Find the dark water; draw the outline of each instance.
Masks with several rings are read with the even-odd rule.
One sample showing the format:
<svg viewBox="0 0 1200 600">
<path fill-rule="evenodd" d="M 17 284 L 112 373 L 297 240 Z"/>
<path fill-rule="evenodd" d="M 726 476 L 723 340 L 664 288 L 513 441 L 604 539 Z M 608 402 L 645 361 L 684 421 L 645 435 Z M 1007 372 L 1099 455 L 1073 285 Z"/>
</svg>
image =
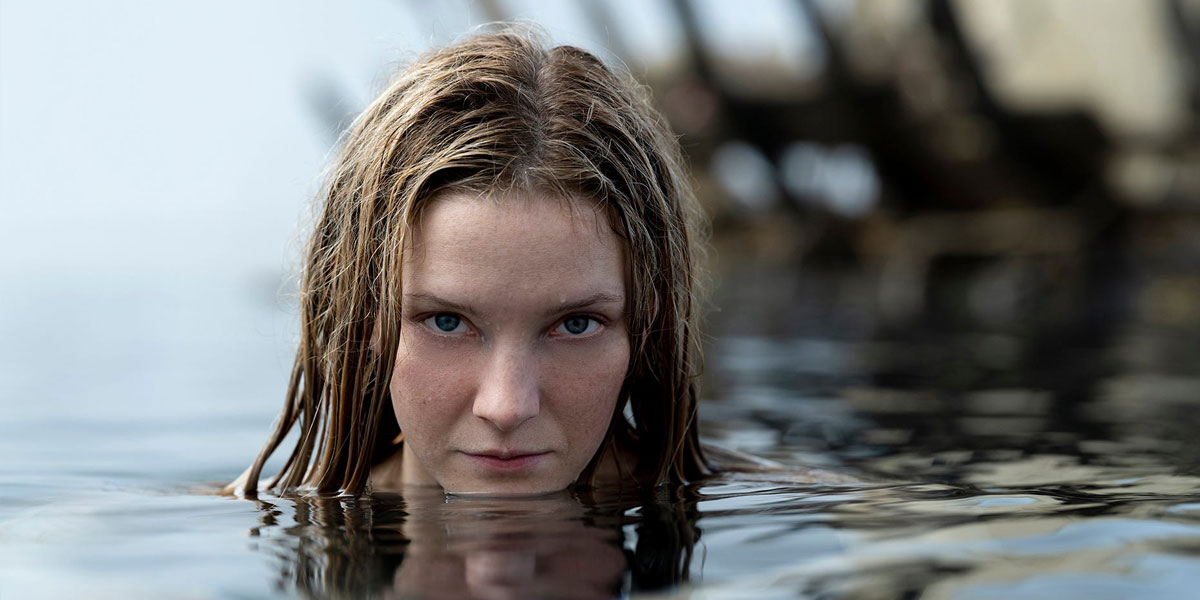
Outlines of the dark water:
<svg viewBox="0 0 1200 600">
<path fill-rule="evenodd" d="M 124 341 L 85 355 L 61 373 L 8 369 L 9 416 L 0 427 L 0 598 L 83 597 L 467 597 L 500 598 L 649 596 L 711 598 L 1193 598 L 1200 592 L 1200 355 L 1196 328 L 1188 323 L 1163 325 L 1134 309 L 1107 329 L 1077 336 L 1070 327 L 992 326 L 969 320 L 891 328 L 869 309 L 869 277 L 745 269 L 725 275 L 707 361 L 703 431 L 715 443 L 784 463 L 858 476 L 867 483 L 821 484 L 783 473 L 730 473 L 691 487 L 624 496 L 603 491 L 518 501 L 427 495 L 240 500 L 209 495 L 213 483 L 236 475 L 262 440 L 280 393 L 261 373 L 272 360 L 285 365 L 289 342 L 235 343 L 200 324 L 155 348 Z M 269 329 L 290 318 L 265 310 L 255 327 Z M 171 305 L 169 296 L 142 298 L 142 306 Z M 196 356 L 217 356 L 228 363 L 195 365 Z"/>
</svg>

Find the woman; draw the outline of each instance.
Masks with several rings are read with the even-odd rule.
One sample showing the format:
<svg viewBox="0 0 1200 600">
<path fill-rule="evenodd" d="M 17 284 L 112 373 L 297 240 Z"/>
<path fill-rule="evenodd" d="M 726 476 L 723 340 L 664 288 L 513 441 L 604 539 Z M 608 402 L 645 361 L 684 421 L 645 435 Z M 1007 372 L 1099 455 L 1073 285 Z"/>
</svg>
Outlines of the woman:
<svg viewBox="0 0 1200 600">
<path fill-rule="evenodd" d="M 294 428 L 299 436 L 282 470 L 264 486 L 278 491 L 302 487 L 330 493 L 434 485 L 454 493 L 538 494 L 577 485 L 683 483 L 711 473 L 697 438 L 695 377 L 699 364 L 695 319 L 699 212 L 686 178 L 678 144 L 642 89 L 628 75 L 611 70 L 589 53 L 566 45 L 547 49 L 527 33 L 507 30 L 477 36 L 434 52 L 410 67 L 356 120 L 333 167 L 307 254 L 301 285 L 301 337 L 282 415 L 255 462 L 228 490 L 255 494 L 264 463 Z"/>
</svg>

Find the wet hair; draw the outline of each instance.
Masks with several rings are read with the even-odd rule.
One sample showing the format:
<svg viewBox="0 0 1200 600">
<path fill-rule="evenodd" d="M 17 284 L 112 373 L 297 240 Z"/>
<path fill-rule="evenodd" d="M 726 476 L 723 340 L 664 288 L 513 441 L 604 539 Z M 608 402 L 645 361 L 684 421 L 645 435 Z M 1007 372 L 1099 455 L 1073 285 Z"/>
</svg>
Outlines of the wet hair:
<svg viewBox="0 0 1200 600">
<path fill-rule="evenodd" d="M 711 472 L 697 440 L 695 379 L 699 368 L 696 297 L 700 213 L 686 177 L 678 143 L 644 91 L 627 73 L 608 67 L 587 51 L 568 46 L 549 47 L 529 31 L 502 27 L 432 52 L 408 67 L 354 122 L 328 175 L 320 212 L 307 248 L 300 286 L 300 340 L 283 410 L 266 444 L 244 476 L 243 493 L 254 493 L 264 464 L 294 428 L 298 433 L 296 445 L 268 489 L 362 492 L 371 467 L 395 452 L 399 430 L 388 395 L 400 330 L 402 257 L 423 209 L 442 194 L 461 193 L 500 198 L 515 191 L 594 202 L 622 241 L 629 266 L 630 291 L 627 309 L 631 347 L 630 363 L 605 441 L 576 483 L 591 483 L 601 454 L 619 444 L 639 457 L 632 476 L 641 485 L 688 482 Z"/>
</svg>

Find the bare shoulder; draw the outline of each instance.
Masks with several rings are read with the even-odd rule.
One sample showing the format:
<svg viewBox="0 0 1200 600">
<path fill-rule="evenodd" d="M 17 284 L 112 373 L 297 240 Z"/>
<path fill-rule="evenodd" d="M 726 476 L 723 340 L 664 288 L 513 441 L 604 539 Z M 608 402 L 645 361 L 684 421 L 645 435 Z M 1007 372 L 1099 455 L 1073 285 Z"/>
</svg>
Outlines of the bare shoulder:
<svg viewBox="0 0 1200 600">
<path fill-rule="evenodd" d="M 708 442 L 702 442 L 703 450 L 705 454 L 720 472 L 755 478 L 768 478 L 774 481 L 807 484 L 865 484 L 874 482 L 851 474 L 817 468 L 789 465 L 744 452 L 727 448 Z"/>
</svg>

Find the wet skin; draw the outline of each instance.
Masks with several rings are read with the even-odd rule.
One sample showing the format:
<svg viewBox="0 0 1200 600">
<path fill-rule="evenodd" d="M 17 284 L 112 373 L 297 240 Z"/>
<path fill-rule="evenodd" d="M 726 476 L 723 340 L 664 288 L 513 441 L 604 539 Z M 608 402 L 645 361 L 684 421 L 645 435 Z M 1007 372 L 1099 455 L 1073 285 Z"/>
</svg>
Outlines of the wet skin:
<svg viewBox="0 0 1200 600">
<path fill-rule="evenodd" d="M 520 495 L 560 491 L 572 483 L 599 449 L 613 414 L 629 361 L 630 345 L 626 321 L 626 264 L 620 240 L 590 202 L 519 193 L 499 199 L 450 194 L 426 206 L 404 262 L 402 324 L 390 393 L 404 442 L 399 465 L 381 465 L 371 476 L 375 488 L 421 485 L 438 486 L 450 492 Z"/>
</svg>

